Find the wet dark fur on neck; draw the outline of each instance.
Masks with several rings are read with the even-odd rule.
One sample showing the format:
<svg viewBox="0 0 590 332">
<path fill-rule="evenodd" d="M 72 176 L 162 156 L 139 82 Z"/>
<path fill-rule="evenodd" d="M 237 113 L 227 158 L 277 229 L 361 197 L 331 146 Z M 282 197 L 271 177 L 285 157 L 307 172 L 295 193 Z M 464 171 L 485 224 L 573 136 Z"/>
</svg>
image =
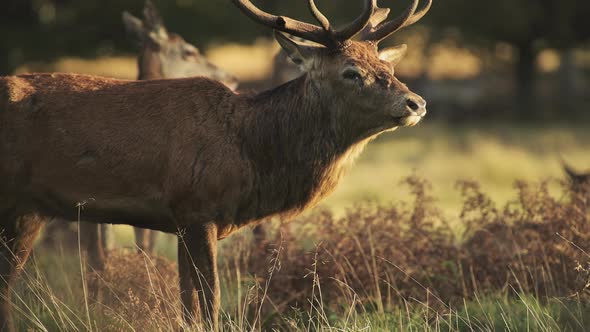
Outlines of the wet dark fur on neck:
<svg viewBox="0 0 590 332">
<path fill-rule="evenodd" d="M 138 58 L 137 65 L 138 63 L 138 80 L 161 79 L 163 78 L 162 67 L 158 52 L 151 49 L 147 46 L 143 46 L 143 48 Z"/>
<path fill-rule="evenodd" d="M 252 168 L 255 172 L 254 199 L 257 205 L 254 209 L 258 217 L 273 215 L 291 216 L 315 204 L 333 190 L 349 165 L 367 143 L 368 139 L 347 144 L 341 139 L 331 111 L 326 105 L 321 105 L 319 93 L 307 80 L 306 75 L 259 95 L 248 97 L 249 109 L 256 109 L 256 111 L 244 116 L 245 120 L 239 134 L 242 150 L 252 164 Z"/>
</svg>

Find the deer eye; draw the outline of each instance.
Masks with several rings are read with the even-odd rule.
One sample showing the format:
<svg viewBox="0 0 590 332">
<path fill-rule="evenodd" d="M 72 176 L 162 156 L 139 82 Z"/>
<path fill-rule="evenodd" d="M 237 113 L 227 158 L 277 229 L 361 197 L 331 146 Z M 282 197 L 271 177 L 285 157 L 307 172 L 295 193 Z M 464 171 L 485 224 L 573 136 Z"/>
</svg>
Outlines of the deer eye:
<svg viewBox="0 0 590 332">
<path fill-rule="evenodd" d="M 344 79 L 353 80 L 362 80 L 362 76 L 361 75 L 358 71 L 349 69 L 349 70 L 344 71 L 343 74 L 342 73 Z"/>
<path fill-rule="evenodd" d="M 198 51 L 194 48 L 188 47 L 184 47 L 182 50 L 182 56 L 183 58 L 187 58 L 194 57 L 198 55 Z"/>
<path fill-rule="evenodd" d="M 357 82 L 362 83 L 363 79 L 362 80 L 362 76 L 358 71 L 351 69 L 346 69 L 342 74 L 343 78 L 347 80 L 349 80 Z"/>
</svg>

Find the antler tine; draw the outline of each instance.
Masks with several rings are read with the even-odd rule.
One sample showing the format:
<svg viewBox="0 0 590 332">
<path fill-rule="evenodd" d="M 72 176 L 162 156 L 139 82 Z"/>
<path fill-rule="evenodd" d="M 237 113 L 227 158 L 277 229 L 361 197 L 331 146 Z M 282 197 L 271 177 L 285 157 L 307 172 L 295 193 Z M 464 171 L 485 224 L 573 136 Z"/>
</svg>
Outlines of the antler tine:
<svg viewBox="0 0 590 332">
<path fill-rule="evenodd" d="M 365 0 L 362 14 L 354 21 L 347 26 L 336 32 L 334 34 L 337 40 L 343 41 L 351 38 L 361 31 L 370 21 L 372 17 L 377 9 L 377 0 Z"/>
<path fill-rule="evenodd" d="M 327 17 L 321 13 L 321 12 L 317 7 L 314 0 L 308 0 L 308 4 L 309 8 L 313 15 L 320 24 L 322 28 L 326 31 L 331 31 L 331 25 Z"/>
<path fill-rule="evenodd" d="M 407 20 L 403 26 L 404 27 L 411 25 L 415 23 L 425 16 L 426 14 L 430 9 L 432 4 L 432 0 L 427 0 L 426 5 L 419 11 L 414 13 L 411 18 Z"/>
<path fill-rule="evenodd" d="M 416 10 L 419 2 L 419 0 L 413 0 L 411 5 L 398 17 L 390 21 L 379 24 L 375 29 L 375 31 L 367 36 L 367 40 L 371 40 L 377 42 L 377 43 L 402 28 L 407 21 L 409 20 Z"/>
<path fill-rule="evenodd" d="M 400 29 L 408 26 L 415 23 L 423 17 L 427 13 L 431 6 L 433 0 L 427 0 L 426 4 L 420 11 L 416 12 L 418 6 L 419 0 L 413 0 L 412 4 L 408 7 L 404 13 L 395 19 L 390 21 L 379 24 L 374 30 L 373 32 L 369 33 L 365 36 L 365 40 L 369 40 L 377 42 L 377 43 Z"/>
<path fill-rule="evenodd" d="M 311 24 L 294 20 L 288 17 L 272 15 L 261 10 L 254 5 L 248 0 L 232 0 L 234 3 L 242 12 L 255 21 L 274 29 L 329 47 L 335 46 L 334 41 L 330 34 L 321 27 Z"/>
<path fill-rule="evenodd" d="M 374 32 L 376 27 L 384 21 L 386 20 L 389 14 L 390 10 L 389 8 L 382 8 L 376 7 L 374 12 L 368 24 L 361 30 L 359 34 L 361 40 L 366 40 L 369 35 Z"/>
</svg>

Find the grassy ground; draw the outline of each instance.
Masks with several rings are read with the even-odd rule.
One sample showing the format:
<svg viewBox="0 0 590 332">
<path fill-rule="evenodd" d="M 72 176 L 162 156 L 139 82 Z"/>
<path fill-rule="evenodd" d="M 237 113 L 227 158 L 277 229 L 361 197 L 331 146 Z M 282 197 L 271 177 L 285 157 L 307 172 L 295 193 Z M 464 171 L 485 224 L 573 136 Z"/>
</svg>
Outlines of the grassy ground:
<svg viewBox="0 0 590 332">
<path fill-rule="evenodd" d="M 235 285 L 235 279 L 228 282 L 227 278 L 236 274 L 223 275 L 222 284 L 224 288 L 222 321 L 224 331 L 376 331 L 573 331 L 587 331 L 586 327 L 590 325 L 590 306 L 587 302 L 566 298 L 552 298 L 544 301 L 528 294 L 520 294 L 516 297 L 499 294 L 483 295 L 449 308 L 446 312 L 436 312 L 428 302 L 409 301 L 402 305 L 381 311 L 369 306 L 360 309 L 355 302 L 341 302 L 341 309 L 331 310 L 318 306 L 307 311 L 295 308 L 262 316 L 256 316 L 256 308 L 249 308 L 250 303 L 257 300 L 253 297 L 256 281 L 246 276 L 240 289 L 226 287 Z M 25 280 L 18 291 L 19 296 L 15 301 L 19 312 L 16 331 L 174 331 L 178 326 L 178 299 L 169 300 L 177 289 L 173 286 L 145 286 L 146 292 L 163 293 L 164 303 L 145 301 L 136 288 L 109 302 L 93 301 L 84 290 L 77 257 L 62 254 L 56 255 L 47 255 L 39 257 L 29 266 Z M 142 274 L 153 273 L 153 279 L 170 277 L 157 275 L 158 270 L 149 265 L 154 262 L 145 257 L 146 265 Z M 279 320 L 283 323 L 280 328 L 273 328 L 270 322 Z M 126 273 L 117 278 L 131 280 L 136 276 Z M 171 310 L 164 313 L 163 306 Z"/>
<path fill-rule="evenodd" d="M 282 238 L 275 234 L 269 241 L 274 244 L 261 251 L 253 245 L 247 229 L 223 242 L 220 257 L 224 331 L 267 330 L 314 331 L 585 331 L 590 324 L 590 304 L 587 297 L 558 292 L 542 295 L 538 288 L 518 288 L 520 277 L 515 282 L 491 282 L 476 271 L 469 277 L 444 276 L 454 262 L 445 257 L 467 255 L 456 246 L 465 240 L 431 228 L 447 220 L 453 229 L 464 229 L 466 223 L 485 224 L 483 220 L 460 217 L 465 201 L 455 183 L 461 179 L 477 179 L 483 190 L 500 209 L 505 202 L 523 197 L 514 188 L 515 179 L 534 181 L 546 178 L 563 178 L 560 156 L 581 170 L 590 168 L 590 133 L 583 126 L 517 127 L 501 125 L 479 126 L 451 126 L 428 124 L 388 134 L 370 145 L 340 187 L 320 206 L 335 211 L 334 217 L 327 218 L 319 209 L 304 217 L 283 235 L 286 247 L 282 249 Z M 109 260 L 112 268 L 103 274 L 84 278 L 78 251 L 69 249 L 53 251 L 37 250 L 13 299 L 19 313 L 19 330 L 62 331 L 170 331 L 178 326 L 179 308 L 175 267 L 175 243 L 172 237 L 162 237 L 157 251 L 166 258 L 155 259 L 126 252 L 112 252 Z M 514 232 L 524 237 L 507 238 L 503 232 L 492 241 L 474 240 L 481 252 L 511 250 L 501 244 L 524 241 L 514 261 L 500 261 L 492 268 L 517 275 L 520 270 L 534 274 L 533 263 L 524 263 L 528 254 L 541 250 L 540 259 L 547 266 L 560 261 L 570 277 L 573 259 L 564 260 L 562 243 L 555 240 L 555 229 L 546 232 L 552 237 L 531 237 L 529 227 Z M 414 173 L 431 181 L 435 203 L 422 199 L 442 210 L 442 216 L 429 214 L 430 208 L 416 209 L 416 190 L 401 183 L 402 179 Z M 357 215 L 354 206 L 364 200 L 403 202 L 401 210 Z M 337 250 L 344 250 L 336 261 L 344 265 L 327 274 L 328 258 L 314 259 L 318 242 L 325 244 L 335 256 Z M 117 226 L 116 239 L 118 246 L 132 246 L 131 228 Z M 569 281 L 552 269 L 543 267 L 553 284 L 565 285 Z M 550 186 L 557 203 L 567 200 L 567 194 L 558 189 L 556 179 Z M 560 219 L 563 212 L 535 211 L 542 218 Z M 456 288 L 466 297 L 444 297 L 445 289 Z M 451 236 L 443 247 L 428 247 L 440 240 L 442 235 Z M 405 227 L 415 230 L 419 238 L 405 238 Z M 364 247 L 373 237 L 386 236 L 374 246 Z M 95 283 L 101 284 L 102 294 L 93 294 Z M 339 279 L 338 269 L 345 269 L 347 278 Z M 380 265 L 400 264 L 400 271 Z M 413 224 L 416 214 L 425 222 Z M 483 245 L 499 244 L 492 251 Z M 337 288 L 331 284 L 338 280 L 344 281 Z M 491 273 L 484 265 L 480 273 Z M 520 222 L 527 225 L 527 214 Z M 333 219 L 348 214 L 342 221 Z M 469 262 L 484 260 L 479 256 Z M 389 292 L 376 294 L 378 289 Z"/>
</svg>

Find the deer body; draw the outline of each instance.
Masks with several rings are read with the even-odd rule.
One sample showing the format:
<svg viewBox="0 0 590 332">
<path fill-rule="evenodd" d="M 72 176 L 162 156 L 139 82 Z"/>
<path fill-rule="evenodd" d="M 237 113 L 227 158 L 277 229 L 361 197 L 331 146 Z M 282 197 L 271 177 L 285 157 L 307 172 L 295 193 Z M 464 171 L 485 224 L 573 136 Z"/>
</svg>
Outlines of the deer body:
<svg viewBox="0 0 590 332">
<path fill-rule="evenodd" d="M 14 168 L 8 169 L 3 165 L 2 179 L 16 179 L 12 189 L 17 193 L 25 190 L 35 195 L 30 199 L 47 212 L 61 215 L 79 202 L 84 202 L 84 219 L 106 217 L 114 221 L 155 229 L 174 232 L 178 226 L 171 222 L 172 214 L 165 203 L 182 194 L 171 189 L 190 191 L 191 166 L 202 158 L 208 158 L 220 168 L 226 165 L 214 152 L 203 148 L 213 138 L 218 144 L 229 137 L 222 134 L 220 125 L 225 110 L 215 104 L 232 93 L 218 83 L 201 78 L 171 81 L 127 82 L 76 75 L 53 74 L 49 75 L 34 75 L 2 79 L 3 90 L 15 98 L 8 103 L 2 113 L 2 161 L 13 160 Z M 166 91 L 172 93 L 164 100 L 157 96 Z M 141 112 L 131 104 L 142 103 Z M 115 174 L 97 179 L 96 174 Z M 214 198 L 215 190 L 209 190 L 207 194 Z M 29 169 L 29 174 L 23 174 L 22 169 Z M 170 171 L 177 175 L 169 177 Z"/>
<path fill-rule="evenodd" d="M 20 265 L 25 261 L 36 233 L 46 217 L 76 219 L 80 202 L 83 220 L 98 223 L 104 220 L 179 234 L 179 280 L 185 321 L 192 322 L 199 306 L 202 320 L 214 330 L 218 327 L 220 292 L 216 261 L 217 241 L 243 226 L 274 215 L 291 216 L 312 206 L 333 190 L 346 169 L 370 139 L 383 132 L 418 123 L 426 113 L 426 102 L 394 77 L 394 67 L 404 54 L 405 46 L 378 51 L 377 43 L 390 34 L 420 19 L 430 7 L 430 2 L 417 12 L 417 0 L 399 19 L 383 22 L 389 12 L 376 7 L 376 0 L 366 0 L 364 13 L 348 26 L 336 32 L 311 0 L 309 6 L 321 27 L 262 12 L 246 0 L 233 0 L 235 4 L 249 16 L 266 25 L 322 45 L 300 45 L 277 32 L 276 38 L 286 52 L 305 72 L 301 77 L 269 91 L 258 94 L 236 94 L 219 82 L 200 77 L 169 80 L 126 81 L 71 74 L 37 74 L 0 78 L 0 225 L 8 242 L 0 251 L 0 328 L 10 329 L 9 291 Z M 363 39 L 355 42 L 350 39 L 362 29 Z M 199 290 L 198 305 L 191 294 L 194 289 Z"/>
<path fill-rule="evenodd" d="M 345 166 L 373 133 L 368 133 L 353 139 L 340 136 L 328 109 L 323 118 L 318 119 L 318 108 L 301 98 L 305 77 L 274 90 L 272 98 L 234 94 L 219 83 L 201 78 L 145 81 L 121 81 L 80 75 L 58 74 L 41 74 L 2 79 L 2 89 L 12 97 L 2 113 L 2 139 L 4 143 L 1 153 L 3 161 L 13 160 L 10 170 L 3 165 L 2 179 L 15 179 L 11 190 L 15 198 L 23 196 L 19 192 L 26 191 L 37 208 L 57 217 L 76 219 L 76 204 L 83 202 L 82 216 L 85 220 L 99 222 L 105 218 L 120 223 L 174 233 L 185 223 L 174 216 L 190 212 L 200 221 L 221 223 L 220 234 L 228 235 L 230 231 L 265 217 L 281 213 L 295 213 L 316 202 L 334 188 Z M 95 174 L 112 175 L 95 178 Z M 166 99 L 160 98 L 166 90 Z"/>
</svg>

